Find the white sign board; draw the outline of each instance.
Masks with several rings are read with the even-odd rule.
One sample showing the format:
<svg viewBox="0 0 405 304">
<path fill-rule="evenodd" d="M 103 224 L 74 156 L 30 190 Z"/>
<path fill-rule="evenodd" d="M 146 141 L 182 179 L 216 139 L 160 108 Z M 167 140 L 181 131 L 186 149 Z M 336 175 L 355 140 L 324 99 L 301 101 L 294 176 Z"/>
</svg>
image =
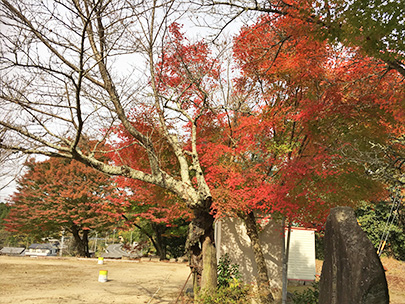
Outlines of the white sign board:
<svg viewBox="0 0 405 304">
<path fill-rule="evenodd" d="M 291 230 L 289 253 L 288 264 L 288 269 L 287 276 L 289 280 L 298 280 L 311 281 L 315 280 L 316 269 L 315 268 L 315 231 L 311 229 L 300 228 L 292 227 Z M 287 237 L 287 230 L 286 235 Z"/>
</svg>

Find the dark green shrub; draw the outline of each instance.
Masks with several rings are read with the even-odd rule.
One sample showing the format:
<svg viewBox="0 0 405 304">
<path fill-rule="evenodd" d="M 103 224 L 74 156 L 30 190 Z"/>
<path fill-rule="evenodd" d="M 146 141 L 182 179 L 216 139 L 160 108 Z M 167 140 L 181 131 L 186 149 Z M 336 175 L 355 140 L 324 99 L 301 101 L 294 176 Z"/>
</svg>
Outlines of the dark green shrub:
<svg viewBox="0 0 405 304">
<path fill-rule="evenodd" d="M 304 290 L 305 291 L 299 292 L 294 292 L 292 298 L 294 304 L 318 304 L 319 294 L 319 282 L 314 282 L 313 286 Z"/>
<path fill-rule="evenodd" d="M 250 304 L 252 299 L 248 296 L 250 291 L 250 287 L 240 282 L 236 284 L 231 284 L 227 287 L 223 286 L 219 287 L 215 292 L 205 291 L 201 292 L 198 301 L 197 299 L 197 304 Z"/>
<path fill-rule="evenodd" d="M 357 218 L 362 229 L 366 232 L 368 237 L 373 244 L 376 250 L 378 249 L 381 239 L 381 237 L 386 227 L 386 223 L 391 211 L 392 203 L 383 201 L 376 204 L 364 203 L 355 211 Z M 396 218 L 390 227 L 387 243 L 382 254 L 395 257 L 396 259 L 405 261 L 405 229 L 404 225 L 405 221 L 405 217 L 403 212 L 400 207 L 400 211 L 396 214 Z"/>
<path fill-rule="evenodd" d="M 227 253 L 220 258 L 218 266 L 218 286 L 217 290 L 213 291 L 202 291 L 196 304 L 250 304 L 251 302 L 249 295 L 251 289 L 250 286 L 244 284 L 241 280 L 241 275 L 239 269 L 239 265 L 231 263 L 231 261 Z"/>
<path fill-rule="evenodd" d="M 239 269 L 239 265 L 235 264 L 232 264 L 228 254 L 226 253 L 225 255 L 221 256 L 218 266 L 218 287 L 228 287 L 232 283 L 235 281 L 240 281 L 241 279 L 241 275 Z"/>
<path fill-rule="evenodd" d="M 316 259 L 320 260 L 324 260 L 324 231 L 320 231 L 315 233 L 315 251 Z"/>
</svg>

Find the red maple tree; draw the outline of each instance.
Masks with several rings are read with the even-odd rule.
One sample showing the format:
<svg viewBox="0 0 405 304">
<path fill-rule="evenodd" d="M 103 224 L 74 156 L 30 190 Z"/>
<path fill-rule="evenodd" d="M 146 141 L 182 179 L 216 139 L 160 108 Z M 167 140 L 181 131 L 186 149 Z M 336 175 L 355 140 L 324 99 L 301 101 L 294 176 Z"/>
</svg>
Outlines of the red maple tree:
<svg viewBox="0 0 405 304">
<path fill-rule="evenodd" d="M 381 181 L 372 179 L 367 172 L 367 161 L 362 155 L 373 153 L 372 144 L 387 144 L 391 137 L 403 133 L 403 114 L 400 110 L 404 87 L 397 72 L 388 70 L 376 60 L 365 58 L 352 49 L 336 49 L 322 41 L 313 41 L 310 34 L 313 24 L 288 15 L 272 19 L 268 16 L 263 17 L 254 25 L 244 28 L 235 40 L 234 55 L 242 75 L 236 79 L 233 108 L 221 113 L 214 121 L 208 118 L 201 130 L 210 140 L 201 141 L 199 146 L 208 183 L 211 187 L 214 200 L 214 208 L 217 215 L 235 215 L 244 219 L 253 247 L 259 249 L 255 252 L 259 273 L 259 284 L 268 282 L 264 262 L 260 248 L 255 223 L 254 211 L 275 217 L 285 216 L 287 221 L 311 226 L 323 223 L 331 207 L 343 204 L 353 206 L 363 200 L 380 198 L 385 192 L 385 185 Z"/>
<path fill-rule="evenodd" d="M 77 253 L 81 256 L 89 256 L 88 236 L 90 231 L 100 231 L 118 226 L 123 210 L 122 200 L 117 200 L 117 192 L 112 180 L 106 175 L 77 161 L 57 158 L 53 158 L 43 161 L 30 160 L 26 163 L 27 171 L 18 181 L 17 191 L 11 198 L 11 210 L 5 221 L 6 230 L 25 233 L 37 237 L 47 237 L 53 234 L 58 234 L 64 229 L 72 234 L 76 243 Z"/>
<path fill-rule="evenodd" d="M 161 259 L 166 259 L 166 251 L 167 243 L 165 239 L 172 230 L 169 228 L 175 226 L 179 223 L 189 222 L 191 218 L 191 213 L 186 207 L 185 203 L 178 198 L 175 194 L 160 187 L 137 180 L 123 177 L 116 177 L 115 181 L 121 190 L 122 196 L 118 199 L 126 201 L 127 207 L 125 211 L 126 224 L 129 226 L 134 226 L 140 229 L 142 233 L 146 234 L 152 243 Z M 178 165 L 174 154 L 169 145 L 164 139 L 159 131 L 154 127 L 156 123 L 156 118 L 153 107 L 145 106 L 141 108 L 133 109 L 130 115 L 132 125 L 142 132 L 149 134 L 155 144 L 154 149 L 159 158 L 159 162 L 164 169 L 175 176 L 178 169 Z M 142 170 L 148 171 L 149 167 L 147 152 L 137 144 L 134 144 L 133 139 L 121 125 L 114 129 L 113 135 L 116 139 L 112 141 L 113 143 L 114 151 L 109 155 L 116 165 L 123 165 Z M 153 230 L 153 234 L 149 233 L 144 227 L 145 225 L 149 227 Z M 169 237 L 174 238 L 173 233 Z"/>
<path fill-rule="evenodd" d="M 384 185 L 369 178 L 365 173 L 364 164 L 351 158 L 356 150 L 366 152 L 370 150 L 367 142 L 384 143 L 393 130 L 401 129 L 399 103 L 403 88 L 398 84 L 395 72 L 387 71 L 374 60 L 362 57 L 351 49 L 335 49 L 324 41 L 313 41 L 310 34 L 312 24 L 286 15 L 273 20 L 265 16 L 252 26 L 244 28 L 235 40 L 234 53 L 241 76 L 234 80 L 236 88 L 226 106 L 216 107 L 220 102 L 212 99 L 221 83 L 219 62 L 210 58 L 209 48 L 203 42 L 189 44 L 176 24 L 172 25 L 173 41 L 166 49 L 158 67 L 157 87 L 162 96 L 171 96 L 165 103 L 166 108 L 176 104 L 181 114 L 193 118 L 181 126 L 172 124 L 172 128 L 185 127 L 184 138 L 178 138 L 179 145 L 191 152 L 197 149 L 206 181 L 213 196 L 212 212 L 218 215 L 236 215 L 242 217 L 252 230 L 251 239 L 255 237 L 255 220 L 253 210 L 276 216 L 284 216 L 297 223 L 314 225 L 323 221 L 331 207 L 340 204 L 353 205 L 361 199 L 376 198 L 384 192 Z M 160 152 L 159 161 L 168 172 L 179 172 L 170 168 L 179 165 L 170 155 L 176 154 L 164 142 L 155 123 L 146 123 L 158 117 L 153 115 L 155 109 L 146 107 L 133 115 L 134 125 L 149 134 L 155 144 L 154 149 Z M 138 168 L 147 168 L 147 154 L 131 143 L 131 138 L 121 131 L 118 158 L 121 164 Z M 198 133 L 197 142 L 191 142 L 188 131 Z M 149 190 L 133 190 L 139 195 L 147 196 Z M 192 180 L 195 185 L 199 184 L 197 173 Z M 190 157 L 188 161 L 192 169 L 194 159 Z M 155 202 L 164 207 L 161 198 Z M 134 189 L 142 187 L 131 182 Z M 146 197 L 140 197 L 140 201 L 147 201 Z M 382 89 L 377 94 L 376 87 Z"/>
<path fill-rule="evenodd" d="M 137 178 L 148 182 L 152 180 L 154 184 L 167 190 L 160 192 L 165 195 L 175 193 L 181 200 L 177 201 L 180 208 L 171 208 L 170 212 L 193 213 L 188 236 L 187 249 L 191 252 L 192 260 L 190 264 L 196 277 L 195 287 L 214 289 L 216 285 L 216 263 L 214 241 L 213 215 L 210 213 L 211 209 L 212 197 L 201 166 L 197 149 L 197 143 L 199 135 L 197 131 L 200 119 L 210 112 L 213 99 L 210 91 L 216 87 L 219 73 L 217 61 L 213 59 L 207 43 L 202 41 L 195 43 L 189 42 L 181 32 L 179 25 L 174 23 L 169 27 L 169 34 L 165 40 L 165 46 L 156 65 L 156 72 L 150 81 L 154 99 L 153 104 L 147 102 L 139 103 L 137 109 L 130 109 L 134 115 L 129 115 L 126 123 L 116 129 L 120 139 L 112 145 L 116 148 L 113 158 L 118 163 L 122 163 L 121 168 L 130 170 L 134 169 L 141 172 L 143 178 Z M 132 195 L 138 196 L 137 202 L 145 196 L 150 196 L 145 200 L 154 206 L 158 204 L 160 211 L 168 207 L 167 203 L 175 204 L 176 200 L 166 199 L 157 203 L 149 193 L 158 193 L 152 187 L 137 182 L 131 183 Z M 141 130 L 143 135 L 142 140 L 130 134 L 129 129 Z M 151 179 L 150 176 L 158 176 L 158 179 Z M 187 208 L 187 212 L 183 212 L 183 207 Z M 122 176 L 133 177 L 126 174 Z"/>
<path fill-rule="evenodd" d="M 287 216 L 304 222 L 322 221 L 330 207 L 345 200 L 345 204 L 351 204 L 372 197 L 376 198 L 382 189 L 381 184 L 373 181 L 365 174 L 364 163 L 351 159 L 347 147 L 351 147 L 352 153 L 371 151 L 370 141 L 376 144 L 386 144 L 390 138 L 403 132 L 403 115 L 401 104 L 404 87 L 397 72 L 388 70 L 376 60 L 365 58 L 352 49 L 335 49 L 323 41 L 313 41 L 310 34 L 313 24 L 287 15 L 273 20 L 267 16 L 263 17 L 254 25 L 244 28 L 236 39 L 234 48 L 235 58 L 242 74 L 237 80 L 236 102 L 240 100 L 240 96 L 247 96 L 244 105 L 222 114 L 218 119 L 222 136 L 216 136 L 217 141 L 202 145 L 207 176 L 216 187 L 217 197 L 216 204 L 218 212 L 235 210 L 246 212 L 257 209 L 267 212 L 280 212 Z"/>
</svg>

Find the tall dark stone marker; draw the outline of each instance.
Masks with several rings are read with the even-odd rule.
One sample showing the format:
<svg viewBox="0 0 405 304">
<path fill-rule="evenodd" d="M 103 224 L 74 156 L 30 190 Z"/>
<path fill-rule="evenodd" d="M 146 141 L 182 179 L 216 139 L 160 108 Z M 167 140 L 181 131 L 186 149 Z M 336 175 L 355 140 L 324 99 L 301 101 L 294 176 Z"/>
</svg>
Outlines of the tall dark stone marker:
<svg viewBox="0 0 405 304">
<path fill-rule="evenodd" d="M 365 233 L 358 224 L 352 208 L 348 207 L 338 207 L 331 210 L 326 222 L 325 240 L 325 258 L 321 274 L 320 287 L 319 304 L 389 304 L 389 298 L 387 282 L 382 264 L 372 244 Z"/>
</svg>

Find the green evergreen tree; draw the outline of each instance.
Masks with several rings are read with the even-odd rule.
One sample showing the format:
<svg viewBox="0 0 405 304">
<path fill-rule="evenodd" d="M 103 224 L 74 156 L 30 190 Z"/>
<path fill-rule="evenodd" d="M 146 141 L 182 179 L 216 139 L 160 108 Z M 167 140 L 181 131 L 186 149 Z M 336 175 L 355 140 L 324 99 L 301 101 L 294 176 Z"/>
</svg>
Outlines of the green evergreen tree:
<svg viewBox="0 0 405 304">
<path fill-rule="evenodd" d="M 367 234 L 376 249 L 377 250 L 381 241 L 381 237 L 385 229 L 387 220 L 391 212 L 392 202 L 388 201 L 383 201 L 376 204 L 372 204 L 363 202 L 355 212 L 360 225 Z M 400 260 L 405 260 L 405 232 L 403 207 L 403 203 L 402 203 L 396 215 L 395 221 L 393 223 L 389 228 L 389 235 L 383 253 L 387 255 L 392 256 Z"/>
</svg>

